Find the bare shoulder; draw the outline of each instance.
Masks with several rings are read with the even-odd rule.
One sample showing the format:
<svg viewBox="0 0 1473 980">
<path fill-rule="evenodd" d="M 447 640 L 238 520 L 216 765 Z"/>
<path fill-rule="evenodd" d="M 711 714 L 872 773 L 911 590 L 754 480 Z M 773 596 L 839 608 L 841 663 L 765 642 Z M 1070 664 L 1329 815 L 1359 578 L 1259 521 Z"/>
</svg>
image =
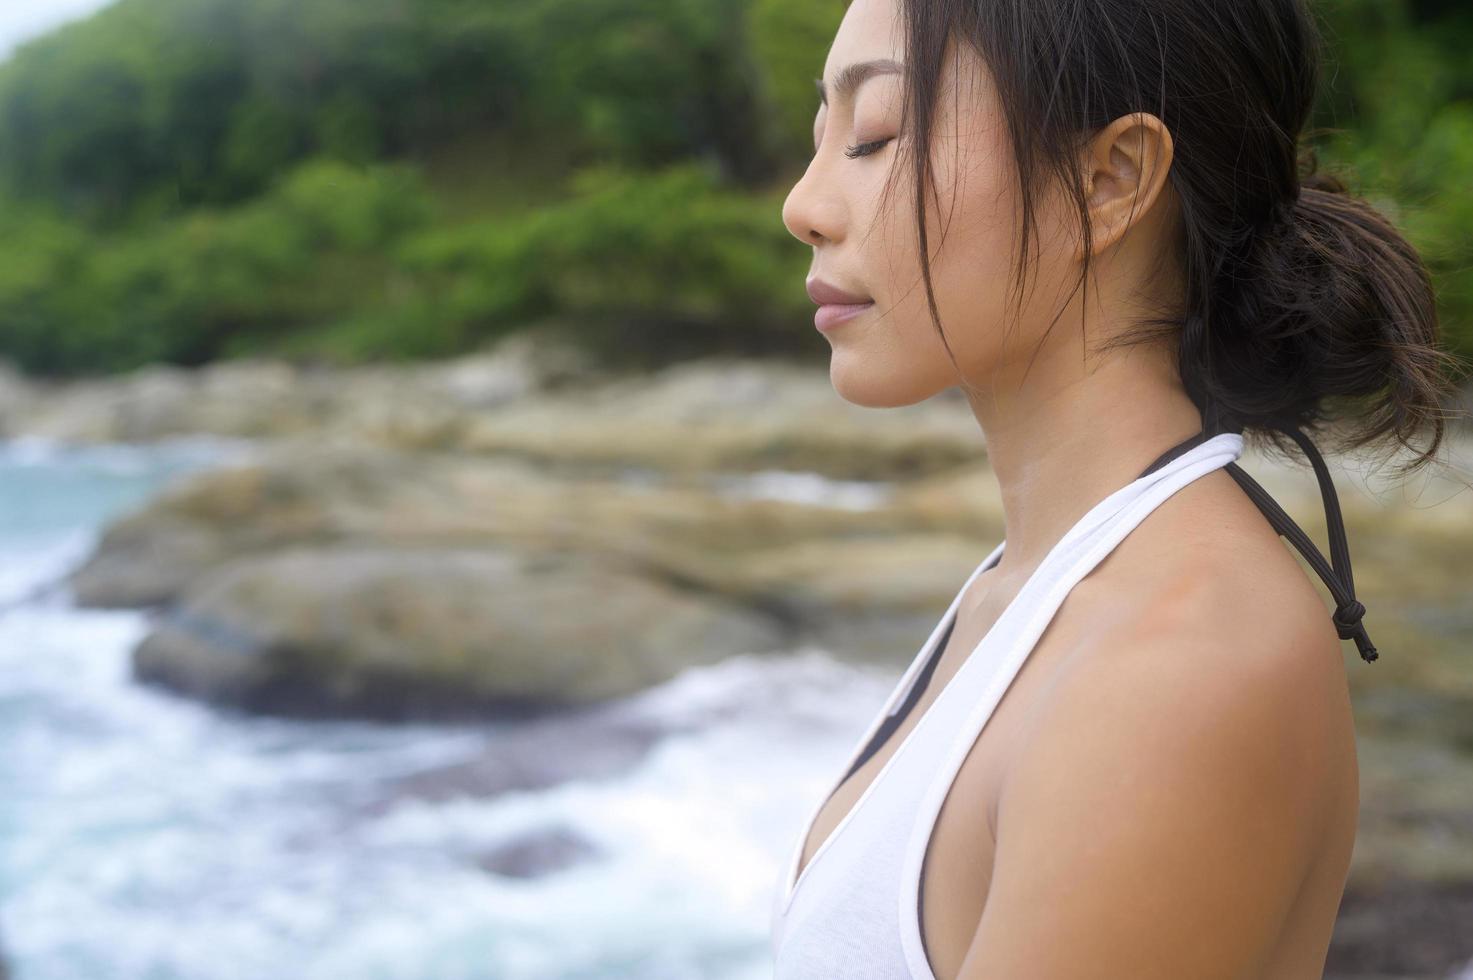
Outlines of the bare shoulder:
<svg viewBox="0 0 1473 980">
<path fill-rule="evenodd" d="M 1084 975 L 1254 977 L 1273 947 L 1336 809 L 1346 801 L 1348 704 L 1340 642 L 1325 606 L 1291 559 L 1263 574 L 1212 551 L 1179 561 L 1169 582 L 1069 656 L 1040 698 L 998 792 L 995 866 L 986 904 L 961 976 L 973 980 L 1025 975 L 1043 980 Z"/>
<path fill-rule="evenodd" d="M 1036 723 L 1038 732 L 1053 731 L 1073 718 L 1098 723 L 1087 715 L 1116 700 L 1152 709 L 1159 718 L 1193 731 L 1196 725 L 1253 724 L 1257 736 L 1239 732 L 1232 742 L 1244 753 L 1288 746 L 1339 734 L 1349 697 L 1342 643 L 1331 620 L 1332 610 L 1283 546 L 1271 561 L 1248 561 L 1224 548 L 1152 570 L 1155 578 L 1136 585 L 1137 602 L 1076 651 L 1059 673 Z M 1142 723 L 1132 714 L 1120 719 L 1127 727 Z"/>
</svg>

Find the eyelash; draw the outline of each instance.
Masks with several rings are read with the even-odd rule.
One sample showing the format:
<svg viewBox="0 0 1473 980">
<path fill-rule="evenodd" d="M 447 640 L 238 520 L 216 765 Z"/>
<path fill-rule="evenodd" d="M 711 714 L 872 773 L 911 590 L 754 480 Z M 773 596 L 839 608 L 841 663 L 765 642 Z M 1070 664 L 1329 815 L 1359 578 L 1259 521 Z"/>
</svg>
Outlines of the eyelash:
<svg viewBox="0 0 1473 980">
<path fill-rule="evenodd" d="M 882 139 L 847 147 L 844 154 L 850 159 L 869 155 L 877 151 L 894 138 L 885 138 Z"/>
</svg>

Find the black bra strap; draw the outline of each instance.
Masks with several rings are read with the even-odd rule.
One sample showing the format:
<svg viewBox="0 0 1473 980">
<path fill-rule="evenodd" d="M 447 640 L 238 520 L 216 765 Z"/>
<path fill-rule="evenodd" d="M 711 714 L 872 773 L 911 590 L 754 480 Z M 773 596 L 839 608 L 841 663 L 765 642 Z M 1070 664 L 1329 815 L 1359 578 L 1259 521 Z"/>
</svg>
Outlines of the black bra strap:
<svg viewBox="0 0 1473 980">
<path fill-rule="evenodd" d="M 1209 439 L 1213 436 L 1204 428 L 1201 432 L 1185 440 L 1163 453 L 1143 471 L 1138 479 L 1146 476 Z"/>
<path fill-rule="evenodd" d="M 1279 534 L 1293 544 L 1328 587 L 1336 602 L 1332 620 L 1341 639 L 1353 639 L 1363 660 L 1370 663 L 1379 657 L 1362 621 L 1367 608 L 1355 598 L 1353 576 L 1344 524 L 1332 480 L 1322 458 L 1308 437 L 1292 424 L 1274 424 L 1273 428 L 1292 437 L 1311 462 L 1320 486 L 1325 509 L 1331 561 L 1327 562 L 1308 535 L 1296 524 L 1264 488 L 1233 461 L 1223 467 L 1243 489 Z M 1143 477 L 1222 431 L 1242 431 L 1219 426 L 1213 416 L 1200 432 L 1166 451 L 1141 473 Z"/>
<path fill-rule="evenodd" d="M 1371 662 L 1379 657 L 1362 621 L 1366 608 L 1356 599 L 1344 528 L 1332 483 L 1322 461 L 1307 439 L 1296 429 L 1286 429 L 1304 448 L 1316 470 L 1326 507 L 1327 525 L 1334 566 L 1329 565 L 1307 535 L 1294 523 L 1265 490 L 1234 462 L 1224 466 L 1265 514 L 1281 535 L 1295 545 L 1329 588 L 1337 605 L 1332 617 L 1340 639 L 1353 639 L 1363 660 Z"/>
</svg>

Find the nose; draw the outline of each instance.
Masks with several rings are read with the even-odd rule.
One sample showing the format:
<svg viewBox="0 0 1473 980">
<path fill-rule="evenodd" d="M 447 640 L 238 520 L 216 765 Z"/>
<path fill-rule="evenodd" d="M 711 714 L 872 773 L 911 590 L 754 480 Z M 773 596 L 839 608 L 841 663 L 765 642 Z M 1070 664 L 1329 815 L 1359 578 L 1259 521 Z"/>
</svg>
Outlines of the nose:
<svg viewBox="0 0 1473 980">
<path fill-rule="evenodd" d="M 815 156 L 802 176 L 787 195 L 782 210 L 783 221 L 790 234 L 805 244 L 816 246 L 826 241 L 834 241 L 841 235 L 842 205 L 831 192 L 824 190 L 822 181 L 823 171 L 819 157 Z"/>
</svg>

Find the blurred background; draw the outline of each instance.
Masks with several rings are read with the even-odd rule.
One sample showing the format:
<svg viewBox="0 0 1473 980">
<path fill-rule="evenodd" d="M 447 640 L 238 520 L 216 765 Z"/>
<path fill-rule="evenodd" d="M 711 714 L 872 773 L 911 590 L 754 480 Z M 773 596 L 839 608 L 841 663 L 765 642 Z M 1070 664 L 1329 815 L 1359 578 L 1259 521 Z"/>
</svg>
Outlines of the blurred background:
<svg viewBox="0 0 1473 980">
<path fill-rule="evenodd" d="M 811 156 L 815 87 L 843 4 L 809 0 L 2 0 L 0 26 L 0 972 L 15 980 L 241 980 L 245 978 L 757 978 L 770 975 L 767 914 L 799 827 L 963 581 L 1001 538 L 1001 511 L 976 423 L 955 391 L 902 410 L 859 410 L 836 396 L 803 282 L 812 254 L 782 227 L 781 204 Z M 1452 431 L 1445 464 L 1403 486 L 1361 460 L 1333 460 L 1369 630 L 1383 656 L 1368 665 L 1345 643 L 1363 765 L 1361 831 L 1326 975 L 1335 979 L 1473 976 L 1473 432 Z M 1315 146 L 1408 231 L 1436 274 L 1449 346 L 1473 358 L 1473 8 L 1461 0 L 1334 0 L 1319 5 L 1332 47 Z M 1309 469 L 1246 456 L 1242 463 L 1326 550 L 1319 490 Z"/>
</svg>

